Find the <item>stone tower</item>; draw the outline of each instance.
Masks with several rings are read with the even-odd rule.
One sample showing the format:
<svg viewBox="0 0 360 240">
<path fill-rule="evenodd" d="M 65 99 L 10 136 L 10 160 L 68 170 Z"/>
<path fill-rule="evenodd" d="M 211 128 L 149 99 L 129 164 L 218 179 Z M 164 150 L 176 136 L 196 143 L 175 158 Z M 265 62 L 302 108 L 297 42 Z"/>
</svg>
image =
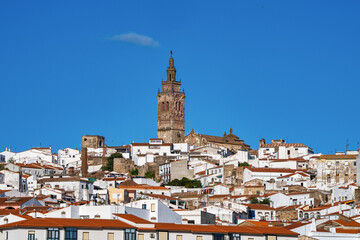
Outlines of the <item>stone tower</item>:
<svg viewBox="0 0 360 240">
<path fill-rule="evenodd" d="M 162 91 L 158 92 L 157 99 L 158 97 L 158 130 L 157 134 L 158 138 L 162 138 L 165 142 L 170 143 L 176 143 L 183 142 L 185 134 L 185 93 L 180 91 L 181 85 L 181 81 L 176 81 L 176 70 L 174 66 L 174 61 L 171 51 L 171 56 L 169 60 L 169 66 L 167 69 L 167 80 L 162 82 Z"/>
</svg>

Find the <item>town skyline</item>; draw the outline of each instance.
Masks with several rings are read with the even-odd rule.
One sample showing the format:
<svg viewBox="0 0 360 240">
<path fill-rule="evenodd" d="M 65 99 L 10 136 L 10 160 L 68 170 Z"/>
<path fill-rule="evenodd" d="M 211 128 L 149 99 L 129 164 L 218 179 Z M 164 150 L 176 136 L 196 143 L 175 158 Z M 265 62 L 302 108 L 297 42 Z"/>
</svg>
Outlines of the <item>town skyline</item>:
<svg viewBox="0 0 360 240">
<path fill-rule="evenodd" d="M 256 149 L 260 139 L 283 139 L 289 142 L 304 142 L 317 152 L 330 153 L 345 151 L 347 143 L 352 150 L 358 149 L 360 128 L 356 120 L 359 114 L 356 110 L 359 97 L 358 91 L 360 74 L 357 70 L 360 49 L 356 43 L 360 38 L 359 33 L 354 31 L 358 17 L 353 2 L 341 5 L 316 3 L 308 10 L 306 5 L 295 3 L 292 7 L 281 2 L 267 3 L 259 1 L 252 3 L 236 3 L 233 7 L 208 4 L 205 13 L 195 14 L 202 6 L 195 4 L 192 9 L 187 9 L 185 4 L 175 11 L 166 12 L 172 5 L 151 5 L 144 3 L 135 13 L 133 4 L 113 3 L 104 7 L 98 14 L 104 18 L 94 20 L 90 17 L 98 11 L 96 2 L 88 2 L 88 12 L 80 14 L 61 5 L 51 5 L 50 11 L 42 11 L 48 6 L 44 1 L 34 4 L 24 3 L 20 6 L 8 3 L 1 3 L 1 20 L 6 38 L 0 39 L 3 53 L 0 60 L 3 69 L 0 74 L 5 91 L 0 106 L 8 113 L 0 121 L 2 128 L 1 148 L 11 147 L 15 151 L 21 151 L 34 146 L 52 146 L 54 150 L 68 147 L 81 148 L 81 135 L 94 134 L 105 136 L 109 146 L 141 142 L 156 136 L 157 92 L 166 76 L 166 68 L 170 50 L 174 52 L 175 65 L 187 96 L 185 114 L 186 118 L 185 131 L 186 135 L 193 129 L 198 133 L 220 136 L 232 126 L 235 134 Z M 165 17 L 155 16 L 146 9 L 164 13 L 169 22 L 164 21 Z M 19 14 L 15 17 L 4 12 L 16 8 Z M 77 3 L 73 9 L 79 9 L 81 4 Z M 67 18 L 57 13 L 66 12 Z M 190 19 L 184 20 L 184 11 Z M 222 17 L 214 19 L 215 14 Z M 322 12 L 314 15 L 321 8 Z"/>
</svg>

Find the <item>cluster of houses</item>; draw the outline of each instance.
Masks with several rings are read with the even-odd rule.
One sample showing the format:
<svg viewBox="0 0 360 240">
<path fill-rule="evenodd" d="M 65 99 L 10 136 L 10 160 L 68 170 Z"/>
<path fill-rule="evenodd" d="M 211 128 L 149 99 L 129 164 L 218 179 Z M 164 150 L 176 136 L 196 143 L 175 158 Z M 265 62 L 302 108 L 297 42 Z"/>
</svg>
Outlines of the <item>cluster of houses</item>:
<svg viewBox="0 0 360 240">
<path fill-rule="evenodd" d="M 288 143 L 283 140 L 272 140 L 269 144 L 262 138 L 257 149 L 252 149 L 233 134 L 231 129 L 231 134 L 217 137 L 192 133 L 194 137 L 183 143 L 167 143 L 157 137 L 145 143 L 133 143 L 123 146 L 110 147 L 105 145 L 105 139 L 100 136 L 83 136 L 83 151 L 70 148 L 61 149 L 55 154 L 51 148 L 36 148 L 16 153 L 7 148 L 0 155 L 0 239 L 56 240 L 61 239 L 73 240 L 107 239 L 142 240 L 147 239 L 162 240 L 181 239 L 208 240 L 303 239 L 360 239 L 360 192 L 358 185 L 360 174 L 357 167 L 360 163 L 359 151 L 337 152 L 331 155 L 316 153 L 307 145 L 300 143 Z M 104 168 L 111 157 L 112 169 Z M 194 144 L 195 136 L 200 139 L 201 144 Z"/>
</svg>

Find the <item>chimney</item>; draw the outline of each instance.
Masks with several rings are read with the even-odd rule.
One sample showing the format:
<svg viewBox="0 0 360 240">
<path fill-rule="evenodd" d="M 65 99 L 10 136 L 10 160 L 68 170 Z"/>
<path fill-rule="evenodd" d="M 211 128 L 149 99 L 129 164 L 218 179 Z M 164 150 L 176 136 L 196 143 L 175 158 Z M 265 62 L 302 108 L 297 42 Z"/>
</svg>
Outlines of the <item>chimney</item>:
<svg viewBox="0 0 360 240">
<path fill-rule="evenodd" d="M 82 177 L 86 177 L 88 173 L 88 161 L 87 156 L 88 158 L 87 153 L 87 147 L 83 147 L 82 149 L 81 156 L 81 163 L 82 161 L 81 170 L 81 175 Z"/>
<path fill-rule="evenodd" d="M 259 145 L 260 147 L 264 144 L 266 143 L 264 138 L 263 138 L 259 140 Z"/>
</svg>

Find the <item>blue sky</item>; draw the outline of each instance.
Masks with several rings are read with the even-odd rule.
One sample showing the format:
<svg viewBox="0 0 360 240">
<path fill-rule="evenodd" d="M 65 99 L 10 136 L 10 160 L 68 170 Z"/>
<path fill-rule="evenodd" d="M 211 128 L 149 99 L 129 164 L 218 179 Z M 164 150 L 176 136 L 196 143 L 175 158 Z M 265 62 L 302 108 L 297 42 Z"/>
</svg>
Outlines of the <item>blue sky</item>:
<svg viewBox="0 0 360 240">
<path fill-rule="evenodd" d="M 352 149 L 356 149 L 360 140 L 359 110 L 360 68 L 360 5 L 359 1 L 201 1 L 0 1 L 0 79 L 1 83 L 0 152 L 10 145 L 15 152 L 31 147 L 51 145 L 54 149 L 81 146 L 81 135 L 96 134 L 105 136 L 108 145 L 122 145 L 133 141 L 143 142 L 152 137 L 156 137 L 157 105 L 156 94 L 166 70 L 170 50 L 173 50 L 178 79 L 182 80 L 186 95 L 186 133 L 193 129 L 200 133 L 222 136 L 232 126 L 235 134 L 256 149 L 259 139 L 285 139 L 289 142 L 303 142 L 318 152 L 328 153 L 344 150 L 347 141 Z"/>
</svg>

